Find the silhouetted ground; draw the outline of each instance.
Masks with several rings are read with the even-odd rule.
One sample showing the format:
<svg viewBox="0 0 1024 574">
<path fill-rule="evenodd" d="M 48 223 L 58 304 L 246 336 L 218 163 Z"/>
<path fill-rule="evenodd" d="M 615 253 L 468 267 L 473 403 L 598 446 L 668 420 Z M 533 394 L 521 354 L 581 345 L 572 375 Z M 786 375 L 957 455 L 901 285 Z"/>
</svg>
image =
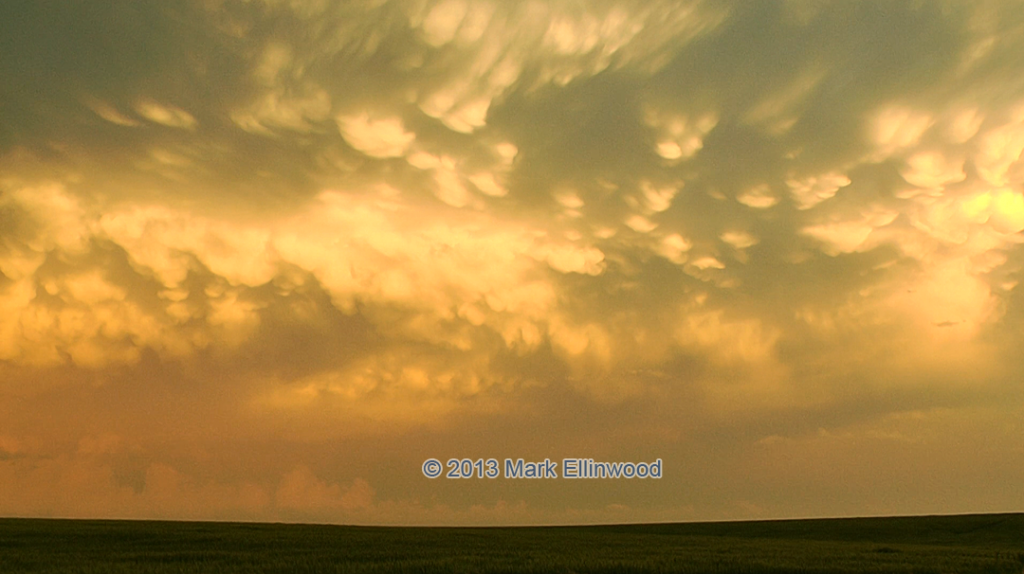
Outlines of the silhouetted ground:
<svg viewBox="0 0 1024 574">
<path fill-rule="evenodd" d="M 1024 514 L 987 515 L 564 527 L 494 528 L 408 528 L 313 525 L 75 520 L 0 519 L 0 573 L 40 572 L 81 574 L 120 573 L 386 573 L 621 573 L 903 573 L 910 574 L 953 573 L 1021 574 L 1024 569 Z"/>
</svg>

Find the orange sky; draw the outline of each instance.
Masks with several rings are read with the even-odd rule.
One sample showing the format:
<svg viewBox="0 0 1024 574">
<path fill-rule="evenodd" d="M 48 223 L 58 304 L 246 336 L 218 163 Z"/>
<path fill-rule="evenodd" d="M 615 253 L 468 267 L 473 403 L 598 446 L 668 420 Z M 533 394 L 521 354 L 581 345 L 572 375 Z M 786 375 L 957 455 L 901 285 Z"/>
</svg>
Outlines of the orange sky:
<svg viewBox="0 0 1024 574">
<path fill-rule="evenodd" d="M 1024 511 L 1024 302 L 1018 285 L 1024 264 L 1024 16 L 1014 2 L 614 1 L 589 2 L 191 0 L 183 1 L 0 5 L 0 441 L 0 515 L 309 521 L 369 524 L 544 524 L 1005 511 Z M 420 471 L 425 459 L 450 457 L 664 462 L 660 480 L 429 480 Z"/>
</svg>

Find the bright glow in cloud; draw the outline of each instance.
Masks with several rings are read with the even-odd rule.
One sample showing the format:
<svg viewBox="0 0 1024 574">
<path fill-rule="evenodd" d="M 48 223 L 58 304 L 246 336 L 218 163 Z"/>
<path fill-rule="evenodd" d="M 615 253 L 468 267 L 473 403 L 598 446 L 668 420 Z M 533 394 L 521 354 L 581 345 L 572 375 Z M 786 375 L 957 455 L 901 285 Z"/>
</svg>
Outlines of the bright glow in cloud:
<svg viewBox="0 0 1024 574">
<path fill-rule="evenodd" d="M 1007 124 L 991 130 L 980 136 L 981 142 L 979 155 L 975 161 L 980 175 L 989 183 L 996 186 L 1003 186 L 1011 183 L 1010 167 L 1020 162 L 1024 148 L 1024 105 L 1016 112 Z M 1015 177 L 1013 183 L 1022 183 L 1021 177 Z"/>
<path fill-rule="evenodd" d="M 660 132 L 660 136 L 655 148 L 655 152 L 666 160 L 675 161 L 689 158 L 696 154 L 703 146 L 703 139 L 715 126 L 718 121 L 717 115 L 708 113 L 693 119 L 683 116 L 670 116 L 652 109 L 647 111 L 645 118 L 646 123 Z"/>
<path fill-rule="evenodd" d="M 779 200 L 773 193 L 769 185 L 763 184 L 746 190 L 737 196 L 737 201 L 749 207 L 756 209 L 767 209 L 777 204 Z"/>
<path fill-rule="evenodd" d="M 831 255 L 854 252 L 870 247 L 867 240 L 875 230 L 889 225 L 898 217 L 898 213 L 875 206 L 852 219 L 808 226 L 802 232 L 823 242 L 825 251 Z"/>
<path fill-rule="evenodd" d="M 135 109 L 140 115 L 153 122 L 170 127 L 186 129 L 194 129 L 197 124 L 197 122 L 193 116 L 187 112 L 177 107 L 166 105 L 150 100 L 142 100 L 136 104 Z"/>
<path fill-rule="evenodd" d="M 792 194 L 800 209 L 808 209 L 832 197 L 842 188 L 850 184 L 851 180 L 847 176 L 837 173 L 830 173 L 820 176 L 787 180 Z"/>
<path fill-rule="evenodd" d="M 338 116 L 337 122 L 343 136 L 350 145 L 357 150 L 371 157 L 378 158 L 400 157 L 404 155 L 415 138 L 415 134 L 407 132 L 399 118 L 393 118 L 371 119 L 370 114 L 364 113 L 351 116 Z"/>
<path fill-rule="evenodd" d="M 933 119 L 929 114 L 911 109 L 904 106 L 893 105 L 879 111 L 871 123 L 871 140 L 877 147 L 875 158 L 878 162 L 896 152 L 913 146 L 917 144 L 926 130 L 932 125 Z"/>
<path fill-rule="evenodd" d="M 963 170 L 963 161 L 958 162 L 945 157 L 937 152 L 922 152 L 910 156 L 907 160 L 907 167 L 900 172 L 909 183 L 917 186 L 927 188 L 941 188 L 946 184 L 959 182 L 966 178 L 966 174 Z"/>
</svg>

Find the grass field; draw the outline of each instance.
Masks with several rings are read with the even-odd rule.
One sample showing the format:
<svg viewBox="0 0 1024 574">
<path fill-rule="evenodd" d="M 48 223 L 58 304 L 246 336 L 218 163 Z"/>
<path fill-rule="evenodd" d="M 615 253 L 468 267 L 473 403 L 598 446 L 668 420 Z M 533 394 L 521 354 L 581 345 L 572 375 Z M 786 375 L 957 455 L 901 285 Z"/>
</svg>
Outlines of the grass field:
<svg viewBox="0 0 1024 574">
<path fill-rule="evenodd" d="M 471 573 L 761 573 L 1021 573 L 1024 568 L 1024 514 L 986 515 L 569 527 L 490 528 L 405 528 L 227 523 L 14 519 L 0 519 L 0 572 L 7 574 L 34 572 L 85 574 L 242 573 Z"/>
</svg>

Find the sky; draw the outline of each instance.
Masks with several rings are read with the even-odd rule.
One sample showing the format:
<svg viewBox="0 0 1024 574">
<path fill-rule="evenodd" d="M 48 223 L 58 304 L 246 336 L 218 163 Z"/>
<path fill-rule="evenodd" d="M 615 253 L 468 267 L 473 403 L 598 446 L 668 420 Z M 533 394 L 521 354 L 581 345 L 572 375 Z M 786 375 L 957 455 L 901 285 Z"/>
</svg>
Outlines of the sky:
<svg viewBox="0 0 1024 574">
<path fill-rule="evenodd" d="M 0 516 L 311 522 L 400 525 L 576 524 L 1024 511 L 1024 246 L 1024 11 L 1012 1 L 646 0 L 205 0 L 11 1 L 0 5 Z M 662 461 L 661 479 L 427 479 L 421 467 L 427 459 Z"/>
</svg>

